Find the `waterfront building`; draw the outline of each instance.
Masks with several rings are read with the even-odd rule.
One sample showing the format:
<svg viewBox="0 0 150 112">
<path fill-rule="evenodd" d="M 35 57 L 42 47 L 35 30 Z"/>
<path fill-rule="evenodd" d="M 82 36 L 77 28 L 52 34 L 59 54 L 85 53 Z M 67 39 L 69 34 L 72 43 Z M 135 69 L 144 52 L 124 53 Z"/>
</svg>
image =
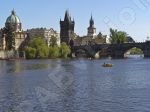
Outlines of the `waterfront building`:
<svg viewBox="0 0 150 112">
<path fill-rule="evenodd" d="M 64 42 L 68 44 L 69 44 L 71 39 L 74 39 L 75 33 L 74 35 L 74 31 L 75 23 L 73 19 L 72 21 L 70 14 L 69 16 L 69 12 L 68 9 L 65 13 L 65 16 L 63 22 L 61 19 L 60 22 L 60 35 L 61 43 Z"/>
<path fill-rule="evenodd" d="M 12 28 L 14 32 L 13 31 L 14 35 L 14 39 L 15 47 L 14 45 L 15 49 L 16 50 L 20 50 L 18 49 L 22 47 L 22 44 L 26 38 L 27 35 L 26 34 L 23 30 L 22 28 L 22 24 L 19 17 L 17 16 L 15 10 L 12 10 L 11 15 L 7 18 L 5 23 L 5 27 L 0 30 L 0 49 L 2 50 L 6 50 L 6 46 L 5 35 L 5 29 L 6 29 L 11 25 Z"/>
<path fill-rule="evenodd" d="M 33 29 L 28 29 L 27 32 L 29 36 L 30 39 L 38 37 L 40 37 L 44 38 L 48 46 L 50 46 L 51 42 L 50 44 L 50 40 L 52 36 L 56 37 L 57 41 L 57 45 L 60 45 L 60 34 L 58 32 L 51 28 L 50 29 L 42 28 L 31 28 Z"/>
</svg>

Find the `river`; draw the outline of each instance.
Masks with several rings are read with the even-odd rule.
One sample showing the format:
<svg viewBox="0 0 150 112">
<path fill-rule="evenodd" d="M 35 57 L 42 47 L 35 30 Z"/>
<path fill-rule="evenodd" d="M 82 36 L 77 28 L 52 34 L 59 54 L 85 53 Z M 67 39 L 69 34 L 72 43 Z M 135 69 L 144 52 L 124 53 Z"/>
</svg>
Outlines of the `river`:
<svg viewBox="0 0 150 112">
<path fill-rule="evenodd" d="M 150 59 L 144 59 L 141 57 L 130 57 L 129 59 L 107 60 L 108 59 L 98 60 L 77 59 L 71 60 L 39 60 L 5 61 L 0 61 L 0 112 L 150 112 Z M 104 62 L 112 63 L 114 66 L 111 68 L 103 68 L 102 65 Z"/>
</svg>

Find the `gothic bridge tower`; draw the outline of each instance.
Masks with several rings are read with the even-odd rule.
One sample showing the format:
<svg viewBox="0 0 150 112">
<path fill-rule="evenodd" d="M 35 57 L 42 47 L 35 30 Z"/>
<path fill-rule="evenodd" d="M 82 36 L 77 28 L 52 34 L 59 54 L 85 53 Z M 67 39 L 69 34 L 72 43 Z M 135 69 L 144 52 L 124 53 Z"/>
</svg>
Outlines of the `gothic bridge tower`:
<svg viewBox="0 0 150 112">
<path fill-rule="evenodd" d="M 65 13 L 64 21 L 61 21 L 60 19 L 60 35 L 61 43 L 64 42 L 68 44 L 69 44 L 71 39 L 73 39 L 74 35 L 74 28 L 75 24 L 74 20 L 72 20 L 70 15 L 69 14 L 69 13 L 68 9 Z"/>
</svg>

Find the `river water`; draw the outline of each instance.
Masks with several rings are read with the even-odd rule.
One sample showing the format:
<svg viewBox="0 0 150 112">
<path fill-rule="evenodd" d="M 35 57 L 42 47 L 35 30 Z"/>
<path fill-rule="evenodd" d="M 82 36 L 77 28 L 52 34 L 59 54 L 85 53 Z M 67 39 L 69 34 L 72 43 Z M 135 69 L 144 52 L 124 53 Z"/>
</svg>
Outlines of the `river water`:
<svg viewBox="0 0 150 112">
<path fill-rule="evenodd" d="M 128 59 L 110 60 L 105 59 L 103 60 L 89 60 L 85 59 L 71 60 L 35 60 L 13 61 L 0 61 L 0 112 L 150 112 L 150 59 L 144 59 L 140 57 L 133 57 Z M 111 68 L 103 68 L 101 65 L 105 62 L 112 63 L 114 66 Z"/>
</svg>

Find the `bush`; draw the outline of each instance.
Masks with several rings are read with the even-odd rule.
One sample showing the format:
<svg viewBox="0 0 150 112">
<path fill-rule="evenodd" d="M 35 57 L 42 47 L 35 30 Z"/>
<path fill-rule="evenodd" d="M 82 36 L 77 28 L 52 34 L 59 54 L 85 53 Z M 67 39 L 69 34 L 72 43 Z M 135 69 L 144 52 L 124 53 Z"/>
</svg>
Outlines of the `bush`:
<svg viewBox="0 0 150 112">
<path fill-rule="evenodd" d="M 29 59 L 34 59 L 36 56 L 36 49 L 31 47 L 26 47 L 25 50 L 26 54 L 26 58 Z"/>
<path fill-rule="evenodd" d="M 44 58 L 48 58 L 49 52 L 49 50 L 47 46 L 39 46 L 37 49 L 37 51 L 36 58 L 40 58 L 40 59 Z"/>
<path fill-rule="evenodd" d="M 70 53 L 71 53 L 71 49 L 69 47 L 66 43 L 62 43 L 60 49 L 60 56 L 63 58 L 67 58 Z"/>
<path fill-rule="evenodd" d="M 53 46 L 55 47 L 50 47 L 49 50 L 49 58 L 59 58 L 60 56 L 60 48 L 57 46 Z"/>
<path fill-rule="evenodd" d="M 28 59 L 35 58 L 48 58 L 49 52 L 48 46 L 47 45 L 44 39 L 39 37 L 38 38 L 34 38 L 31 40 L 26 48 L 27 48 L 26 51 L 27 57 Z M 33 54 L 33 51 L 34 53 L 34 55 L 30 55 L 28 54 Z M 34 48 L 34 51 L 33 50 Z"/>
<path fill-rule="evenodd" d="M 53 46 L 52 45 L 49 49 L 44 39 L 39 37 L 40 38 L 33 38 L 27 45 L 25 49 L 27 59 L 31 59 L 36 58 L 41 59 L 50 57 L 48 58 L 59 58 L 59 57 L 63 58 L 67 58 L 68 56 L 71 52 L 70 48 L 69 47 L 66 43 L 62 43 L 60 47 L 56 46 L 57 45 Z"/>
</svg>

